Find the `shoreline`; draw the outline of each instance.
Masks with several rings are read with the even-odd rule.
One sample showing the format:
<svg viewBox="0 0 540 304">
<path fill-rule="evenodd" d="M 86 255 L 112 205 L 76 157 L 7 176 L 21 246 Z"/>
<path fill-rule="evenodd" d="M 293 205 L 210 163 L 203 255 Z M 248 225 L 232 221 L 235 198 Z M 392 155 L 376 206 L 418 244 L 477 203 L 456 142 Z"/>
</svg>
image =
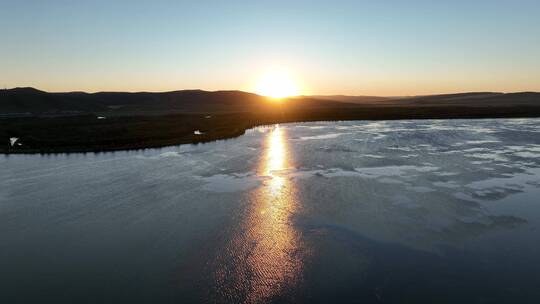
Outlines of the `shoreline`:
<svg viewBox="0 0 540 304">
<path fill-rule="evenodd" d="M 120 151 L 131 151 L 162 148 L 186 144 L 196 144 L 236 138 L 244 134 L 247 130 L 260 126 L 284 123 L 295 123 L 325 121 L 348 121 L 361 120 L 370 121 L 393 120 L 460 119 L 489 119 L 534 118 L 540 117 L 540 107 L 415 107 L 367 107 L 348 109 L 322 109 L 307 111 L 294 111 L 264 114 L 256 113 L 230 113 L 212 114 L 212 118 L 208 120 L 208 114 L 178 114 L 158 116 L 127 116 L 113 117 L 103 120 L 98 120 L 95 115 L 47 118 L 40 117 L 0 119 L 0 129 L 3 141 L 8 141 L 10 136 L 21 138 L 22 146 L 11 147 L 7 144 L 0 145 L 0 154 L 6 155 L 25 154 L 60 154 L 83 153 L 100 153 Z M 198 134 L 199 129 L 202 134 Z"/>
</svg>

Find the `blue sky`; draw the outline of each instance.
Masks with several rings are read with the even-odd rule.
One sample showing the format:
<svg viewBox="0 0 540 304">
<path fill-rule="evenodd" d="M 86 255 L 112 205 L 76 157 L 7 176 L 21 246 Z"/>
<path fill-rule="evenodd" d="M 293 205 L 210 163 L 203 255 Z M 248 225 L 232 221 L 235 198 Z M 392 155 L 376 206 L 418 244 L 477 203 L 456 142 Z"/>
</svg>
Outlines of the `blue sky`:
<svg viewBox="0 0 540 304">
<path fill-rule="evenodd" d="M 259 76 L 274 67 L 285 67 L 301 85 L 304 94 L 406 95 L 466 91 L 540 91 L 540 1 L 519 0 L 513 1 L 216 1 L 14 1 L 0 0 L 0 85 L 5 87 L 31 86 L 50 91 L 86 90 L 160 91 L 189 88 L 250 90 Z"/>
</svg>

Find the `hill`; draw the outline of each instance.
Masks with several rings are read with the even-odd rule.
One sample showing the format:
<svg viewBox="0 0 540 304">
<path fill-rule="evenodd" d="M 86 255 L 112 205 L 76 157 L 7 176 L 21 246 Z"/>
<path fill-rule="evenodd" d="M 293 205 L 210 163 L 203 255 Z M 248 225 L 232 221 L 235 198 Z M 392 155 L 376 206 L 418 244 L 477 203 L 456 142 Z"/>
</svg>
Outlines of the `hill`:
<svg viewBox="0 0 540 304">
<path fill-rule="evenodd" d="M 519 105 L 534 106 L 540 105 L 540 93 L 534 92 L 503 93 L 493 92 L 473 92 L 471 93 L 445 94 L 437 95 L 419 96 L 409 97 L 387 100 L 387 102 L 398 104 L 434 105 L 458 105 L 481 106 L 515 106 Z"/>
<path fill-rule="evenodd" d="M 225 113 L 248 112 L 264 112 L 275 103 L 268 98 L 251 93 L 239 91 L 221 91 L 185 90 L 155 93 L 149 92 L 109 92 L 87 93 L 82 92 L 50 93 L 31 88 L 17 88 L 0 91 L 0 115 L 9 116 L 64 116 L 93 113 L 112 115 L 162 115 L 180 113 Z M 347 106 L 341 103 L 313 98 L 292 98 L 287 107 L 340 107 Z"/>
<path fill-rule="evenodd" d="M 189 90 L 158 93 L 140 92 L 135 93 L 119 92 L 109 92 L 87 93 L 82 92 L 50 93 L 31 88 L 17 88 L 0 91 L 0 113 L 5 114 L 28 113 L 35 115 L 57 115 L 79 113 L 100 113 L 104 112 L 132 114 L 136 112 L 150 113 L 193 112 L 222 111 L 233 111 L 260 106 L 262 98 L 254 94 L 237 91 L 227 91 L 209 92 L 198 90 Z"/>
<path fill-rule="evenodd" d="M 251 93 L 239 91 L 223 91 L 183 90 L 157 93 L 149 92 L 105 92 L 91 93 L 79 92 L 51 93 L 31 88 L 15 88 L 0 91 L 0 115 L 5 117 L 24 116 L 65 116 L 86 114 L 121 115 L 162 115 L 184 113 L 227 113 L 250 112 L 264 112 L 274 109 L 276 102 L 265 97 Z M 322 96 L 302 96 L 291 98 L 281 103 L 288 108 L 296 110 L 318 108 L 348 108 L 362 106 L 479 106 L 540 106 L 540 93 L 532 92 L 509 93 L 485 92 L 464 93 L 405 97 L 349 96 L 342 95 Z"/>
</svg>

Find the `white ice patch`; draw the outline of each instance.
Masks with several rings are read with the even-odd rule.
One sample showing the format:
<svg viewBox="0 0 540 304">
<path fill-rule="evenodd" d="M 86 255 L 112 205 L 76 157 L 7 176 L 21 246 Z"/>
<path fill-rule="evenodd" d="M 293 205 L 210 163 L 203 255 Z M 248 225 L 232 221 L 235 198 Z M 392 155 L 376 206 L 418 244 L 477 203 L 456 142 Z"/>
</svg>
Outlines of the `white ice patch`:
<svg viewBox="0 0 540 304">
<path fill-rule="evenodd" d="M 478 153 L 466 154 L 463 156 L 477 158 L 479 159 L 492 160 L 504 162 L 508 161 L 508 158 L 505 157 L 500 155 L 500 153 L 495 152 L 493 153 Z"/>
<path fill-rule="evenodd" d="M 181 157 L 181 154 L 178 152 L 172 151 L 168 151 L 170 152 L 166 152 L 159 154 L 159 157 Z"/>
<path fill-rule="evenodd" d="M 388 149 L 401 151 L 408 152 L 413 152 L 414 150 L 412 148 L 404 146 L 400 147 L 389 147 Z"/>
<path fill-rule="evenodd" d="M 401 156 L 403 158 L 414 158 L 419 156 L 419 154 L 406 154 Z"/>
<path fill-rule="evenodd" d="M 540 153 L 535 153 L 526 151 L 524 152 L 520 152 L 514 153 L 514 155 L 525 158 L 536 158 L 540 157 Z"/>
<path fill-rule="evenodd" d="M 209 164 L 206 161 L 192 157 L 188 156 L 191 154 L 175 151 L 168 151 L 153 155 L 139 155 L 135 157 L 137 158 L 151 160 L 159 160 L 169 158 L 182 158 L 185 163 L 190 165 L 193 166 L 198 165 Z"/>
<path fill-rule="evenodd" d="M 540 146 L 533 144 L 529 145 L 523 146 L 506 146 L 505 152 L 510 153 L 511 153 L 516 156 L 524 158 L 535 158 L 540 157 Z"/>
<path fill-rule="evenodd" d="M 364 177 L 371 178 L 376 178 L 386 176 L 408 176 L 410 172 L 415 172 L 425 173 L 439 170 L 439 167 L 429 166 L 422 166 L 405 165 L 401 166 L 392 166 L 376 167 L 356 168 L 354 169 L 358 172 Z"/>
<path fill-rule="evenodd" d="M 481 144 L 496 143 L 500 143 L 500 141 L 498 140 L 469 140 L 464 143 L 470 145 L 477 144 Z"/>
<path fill-rule="evenodd" d="M 474 153 L 477 152 L 485 152 L 490 151 L 489 149 L 485 148 L 480 148 L 479 147 L 475 148 L 465 149 L 461 151 L 455 151 L 458 152 Z"/>
<path fill-rule="evenodd" d="M 300 140 L 311 140 L 328 139 L 336 138 L 338 137 L 347 134 L 351 134 L 349 133 L 329 133 L 331 134 L 326 134 L 314 136 L 304 136 L 297 139 Z"/>
<path fill-rule="evenodd" d="M 384 156 L 380 155 L 369 154 L 365 154 L 363 155 L 362 156 L 362 157 L 366 157 L 380 159 L 384 158 Z"/>
<path fill-rule="evenodd" d="M 434 174 L 438 176 L 452 176 L 459 175 L 459 173 L 455 172 L 449 172 L 441 171 L 439 172 L 435 172 Z"/>
</svg>

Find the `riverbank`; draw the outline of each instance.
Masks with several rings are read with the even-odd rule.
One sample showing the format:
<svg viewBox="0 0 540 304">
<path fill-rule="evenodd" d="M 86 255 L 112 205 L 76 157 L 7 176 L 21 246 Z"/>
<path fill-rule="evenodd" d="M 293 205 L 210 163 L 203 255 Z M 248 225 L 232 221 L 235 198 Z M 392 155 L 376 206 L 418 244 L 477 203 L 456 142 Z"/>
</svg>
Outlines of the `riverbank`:
<svg viewBox="0 0 540 304">
<path fill-rule="evenodd" d="M 183 144 L 206 142 L 237 137 L 244 134 L 246 130 L 258 126 L 278 123 L 320 121 L 359 120 L 437 119 L 498 118 L 517 118 L 540 117 L 540 106 L 466 106 L 430 105 L 426 106 L 412 105 L 367 105 L 347 108 L 288 109 L 284 107 L 269 112 L 207 113 L 160 115 L 105 116 L 87 114 L 78 116 L 52 117 L 25 117 L 0 119 L 0 154 L 43 153 L 97 152 L 154 148 Z"/>
</svg>

